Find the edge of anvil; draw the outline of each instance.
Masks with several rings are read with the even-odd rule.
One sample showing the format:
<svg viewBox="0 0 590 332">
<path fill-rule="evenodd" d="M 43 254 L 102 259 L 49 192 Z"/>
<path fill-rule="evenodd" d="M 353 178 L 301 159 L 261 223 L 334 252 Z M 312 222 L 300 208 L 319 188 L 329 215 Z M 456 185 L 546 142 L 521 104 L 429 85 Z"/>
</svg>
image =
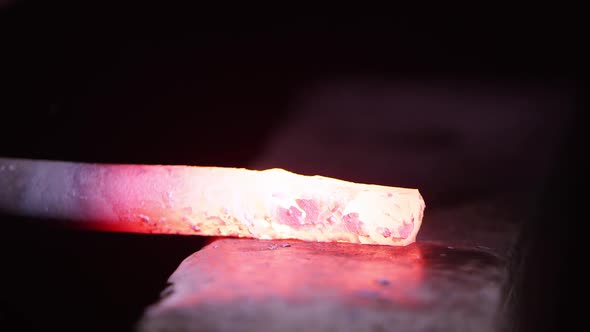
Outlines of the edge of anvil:
<svg viewBox="0 0 590 332">
<path fill-rule="evenodd" d="M 323 331 L 355 331 L 364 330 L 379 331 L 399 328 L 405 331 L 495 331 L 500 320 L 498 310 L 501 300 L 501 289 L 505 277 L 504 260 L 488 252 L 471 248 L 450 247 L 428 242 L 417 242 L 404 247 L 372 246 L 344 243 L 320 243 L 282 240 L 276 241 L 249 239 L 219 239 L 186 258 L 169 279 L 170 286 L 162 294 L 162 299 L 147 308 L 136 329 L 141 332 L 162 331 L 298 331 L 304 330 Z"/>
</svg>

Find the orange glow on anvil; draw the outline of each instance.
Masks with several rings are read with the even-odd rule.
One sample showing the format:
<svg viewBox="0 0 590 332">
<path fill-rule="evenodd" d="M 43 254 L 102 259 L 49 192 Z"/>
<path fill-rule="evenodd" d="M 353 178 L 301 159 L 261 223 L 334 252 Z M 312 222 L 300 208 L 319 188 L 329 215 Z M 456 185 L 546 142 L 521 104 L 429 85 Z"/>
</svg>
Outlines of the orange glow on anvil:
<svg viewBox="0 0 590 332">
<path fill-rule="evenodd" d="M 337 303 L 347 303 L 365 306 L 385 304 L 411 306 L 424 304 L 423 299 L 416 295 L 423 282 L 424 276 L 424 262 L 420 247 L 413 245 L 393 248 L 386 246 L 357 246 L 345 243 L 323 243 L 281 242 L 275 243 L 263 241 L 257 243 L 258 249 L 251 243 L 234 241 L 217 241 L 183 261 L 169 281 L 173 286 L 172 292 L 160 304 L 161 308 L 188 307 L 210 301 L 217 303 L 235 303 L 235 301 L 269 301 L 279 299 L 293 303 L 309 303 L 321 298 L 323 302 L 330 299 Z"/>
</svg>

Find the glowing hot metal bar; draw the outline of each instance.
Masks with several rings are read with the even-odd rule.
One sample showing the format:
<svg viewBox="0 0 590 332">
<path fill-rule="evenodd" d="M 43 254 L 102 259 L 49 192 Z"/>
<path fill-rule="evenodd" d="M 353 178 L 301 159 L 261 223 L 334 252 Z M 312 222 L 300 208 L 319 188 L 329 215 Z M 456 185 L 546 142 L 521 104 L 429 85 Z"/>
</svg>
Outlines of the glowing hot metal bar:
<svg viewBox="0 0 590 332">
<path fill-rule="evenodd" d="M 417 189 L 411 189 L 354 183 L 320 176 L 305 176 L 278 169 L 260 171 L 232 168 L 183 166 L 92 164 L 54 161 L 0 158 L 0 210 L 10 214 L 69 221 L 69 226 L 90 229 L 125 232 L 247 237 L 263 239 L 298 239 L 307 241 L 338 242 L 391 245 L 407 245 L 414 242 L 421 225 L 425 206 L 424 200 Z"/>
</svg>

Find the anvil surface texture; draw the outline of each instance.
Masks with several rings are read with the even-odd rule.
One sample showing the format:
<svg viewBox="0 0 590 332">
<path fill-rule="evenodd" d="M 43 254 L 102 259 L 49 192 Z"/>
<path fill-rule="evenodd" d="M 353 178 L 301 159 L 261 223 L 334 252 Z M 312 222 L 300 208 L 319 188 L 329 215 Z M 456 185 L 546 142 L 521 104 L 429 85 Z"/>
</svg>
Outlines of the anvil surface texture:
<svg viewBox="0 0 590 332">
<path fill-rule="evenodd" d="M 404 331 L 495 331 L 500 321 L 498 306 L 500 302 L 503 273 L 501 259 L 483 250 L 446 246 L 434 243 L 420 242 L 404 247 L 395 248 L 337 243 L 322 243 L 233 239 L 217 240 L 185 260 L 170 278 L 171 285 L 163 292 L 161 301 L 147 310 L 140 324 L 140 331 L 386 331 L 400 329 Z"/>
</svg>

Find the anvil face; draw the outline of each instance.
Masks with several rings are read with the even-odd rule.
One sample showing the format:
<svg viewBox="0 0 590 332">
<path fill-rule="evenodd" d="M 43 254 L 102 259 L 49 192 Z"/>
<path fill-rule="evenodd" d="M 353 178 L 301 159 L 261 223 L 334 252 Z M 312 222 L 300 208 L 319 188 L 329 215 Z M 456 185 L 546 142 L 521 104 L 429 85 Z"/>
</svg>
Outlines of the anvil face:
<svg viewBox="0 0 590 332">
<path fill-rule="evenodd" d="M 161 301 L 148 309 L 140 325 L 141 331 L 157 331 L 164 327 L 182 331 L 208 330 L 223 331 L 247 330 L 292 331 L 353 331 L 366 330 L 368 326 L 384 330 L 397 327 L 405 331 L 425 331 L 424 327 L 433 327 L 435 331 L 465 330 L 492 331 L 495 327 L 496 306 L 501 296 L 502 267 L 503 260 L 482 250 L 450 247 L 431 243 L 417 242 L 405 247 L 369 246 L 341 243 L 322 243 L 291 241 L 269 241 L 242 239 L 224 239 L 215 241 L 186 259 L 169 279 L 171 286 L 164 292 Z"/>
</svg>

